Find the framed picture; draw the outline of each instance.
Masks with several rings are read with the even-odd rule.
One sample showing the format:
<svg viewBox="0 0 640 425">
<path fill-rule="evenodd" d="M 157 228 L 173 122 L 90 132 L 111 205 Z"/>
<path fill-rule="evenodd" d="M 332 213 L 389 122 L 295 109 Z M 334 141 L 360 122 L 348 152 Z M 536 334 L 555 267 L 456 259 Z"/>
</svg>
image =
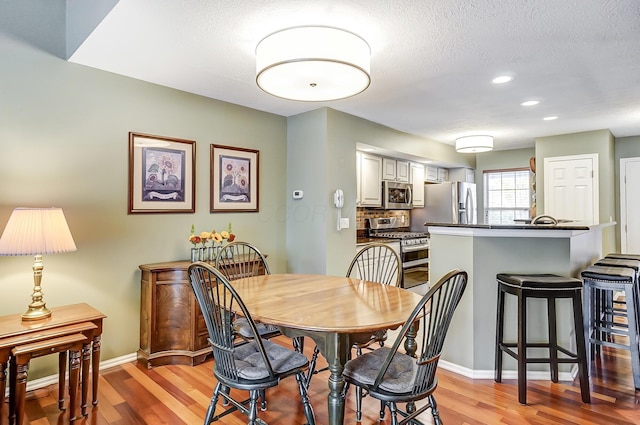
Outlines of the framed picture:
<svg viewBox="0 0 640 425">
<path fill-rule="evenodd" d="M 195 213 L 195 141 L 129 132 L 129 189 L 128 214 L 145 213 Z"/>
<path fill-rule="evenodd" d="M 211 212 L 259 212 L 259 151 L 255 150 L 211 144 Z"/>
</svg>

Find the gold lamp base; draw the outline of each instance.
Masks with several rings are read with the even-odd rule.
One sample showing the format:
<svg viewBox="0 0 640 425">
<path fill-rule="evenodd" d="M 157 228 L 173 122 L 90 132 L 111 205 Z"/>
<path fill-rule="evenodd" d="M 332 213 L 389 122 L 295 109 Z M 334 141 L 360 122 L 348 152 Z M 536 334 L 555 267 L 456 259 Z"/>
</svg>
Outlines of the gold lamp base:
<svg viewBox="0 0 640 425">
<path fill-rule="evenodd" d="M 22 321 L 35 321 L 45 319 L 51 317 L 51 310 L 47 309 L 45 303 L 40 306 L 34 306 L 32 302 L 32 304 L 30 304 L 28 309 L 22 316 Z"/>
<path fill-rule="evenodd" d="M 40 283 L 41 282 L 43 266 L 42 261 L 42 255 L 35 255 L 33 266 L 34 278 L 34 285 L 32 295 L 32 302 L 29 304 L 28 309 L 22 316 L 22 321 L 35 321 L 45 319 L 51 317 L 51 311 L 46 308 L 46 304 L 43 300 L 43 295 Z"/>
</svg>

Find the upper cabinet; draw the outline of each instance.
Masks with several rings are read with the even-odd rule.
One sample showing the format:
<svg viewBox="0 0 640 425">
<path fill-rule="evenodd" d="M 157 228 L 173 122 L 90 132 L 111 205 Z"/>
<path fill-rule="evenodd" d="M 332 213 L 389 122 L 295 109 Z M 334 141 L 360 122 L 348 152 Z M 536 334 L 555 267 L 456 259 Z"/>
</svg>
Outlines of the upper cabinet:
<svg viewBox="0 0 640 425">
<path fill-rule="evenodd" d="M 389 158 L 382 158 L 382 180 L 387 180 L 399 182 L 409 183 L 409 162 L 405 161 L 397 160 Z"/>
<path fill-rule="evenodd" d="M 425 168 L 423 164 L 419 163 L 410 163 L 410 173 L 409 178 L 412 185 L 412 202 L 414 208 L 419 207 L 425 207 L 424 189 L 425 173 Z"/>
<path fill-rule="evenodd" d="M 437 181 L 440 182 L 449 181 L 449 170 L 445 168 L 438 168 L 437 175 Z"/>
<path fill-rule="evenodd" d="M 468 168 L 454 168 L 449 170 L 449 181 L 458 181 L 462 182 L 475 183 L 475 170 Z"/>
<path fill-rule="evenodd" d="M 430 166 L 426 165 L 428 166 L 425 166 L 425 181 L 432 182 L 437 182 L 438 180 L 438 167 Z"/>
<path fill-rule="evenodd" d="M 425 166 L 425 181 L 433 183 L 439 183 L 450 180 L 449 179 L 448 169 L 432 166 Z"/>
<path fill-rule="evenodd" d="M 383 172 L 383 163 L 382 158 L 377 156 L 368 154 L 364 152 L 357 152 L 356 155 L 357 162 L 356 166 L 357 172 L 357 198 L 356 205 L 359 207 L 382 207 L 382 189 L 381 184 Z"/>
</svg>

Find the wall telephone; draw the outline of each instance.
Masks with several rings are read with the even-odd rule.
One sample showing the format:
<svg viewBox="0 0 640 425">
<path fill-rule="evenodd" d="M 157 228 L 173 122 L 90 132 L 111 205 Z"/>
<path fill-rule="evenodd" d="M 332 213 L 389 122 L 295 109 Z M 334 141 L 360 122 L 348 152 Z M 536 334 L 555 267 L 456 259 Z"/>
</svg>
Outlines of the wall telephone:
<svg viewBox="0 0 640 425">
<path fill-rule="evenodd" d="M 336 208 L 342 208 L 344 205 L 344 194 L 342 190 L 341 189 L 337 189 L 334 194 L 334 204 Z"/>
</svg>

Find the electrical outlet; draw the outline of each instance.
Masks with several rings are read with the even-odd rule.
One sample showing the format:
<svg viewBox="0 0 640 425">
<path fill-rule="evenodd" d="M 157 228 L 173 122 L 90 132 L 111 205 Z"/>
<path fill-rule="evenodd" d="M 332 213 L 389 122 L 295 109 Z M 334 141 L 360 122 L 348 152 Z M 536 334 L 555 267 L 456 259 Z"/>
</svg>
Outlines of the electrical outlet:
<svg viewBox="0 0 640 425">
<path fill-rule="evenodd" d="M 340 227 L 343 229 L 349 228 L 350 224 L 349 223 L 349 219 L 348 217 L 346 218 L 340 218 Z"/>
</svg>

